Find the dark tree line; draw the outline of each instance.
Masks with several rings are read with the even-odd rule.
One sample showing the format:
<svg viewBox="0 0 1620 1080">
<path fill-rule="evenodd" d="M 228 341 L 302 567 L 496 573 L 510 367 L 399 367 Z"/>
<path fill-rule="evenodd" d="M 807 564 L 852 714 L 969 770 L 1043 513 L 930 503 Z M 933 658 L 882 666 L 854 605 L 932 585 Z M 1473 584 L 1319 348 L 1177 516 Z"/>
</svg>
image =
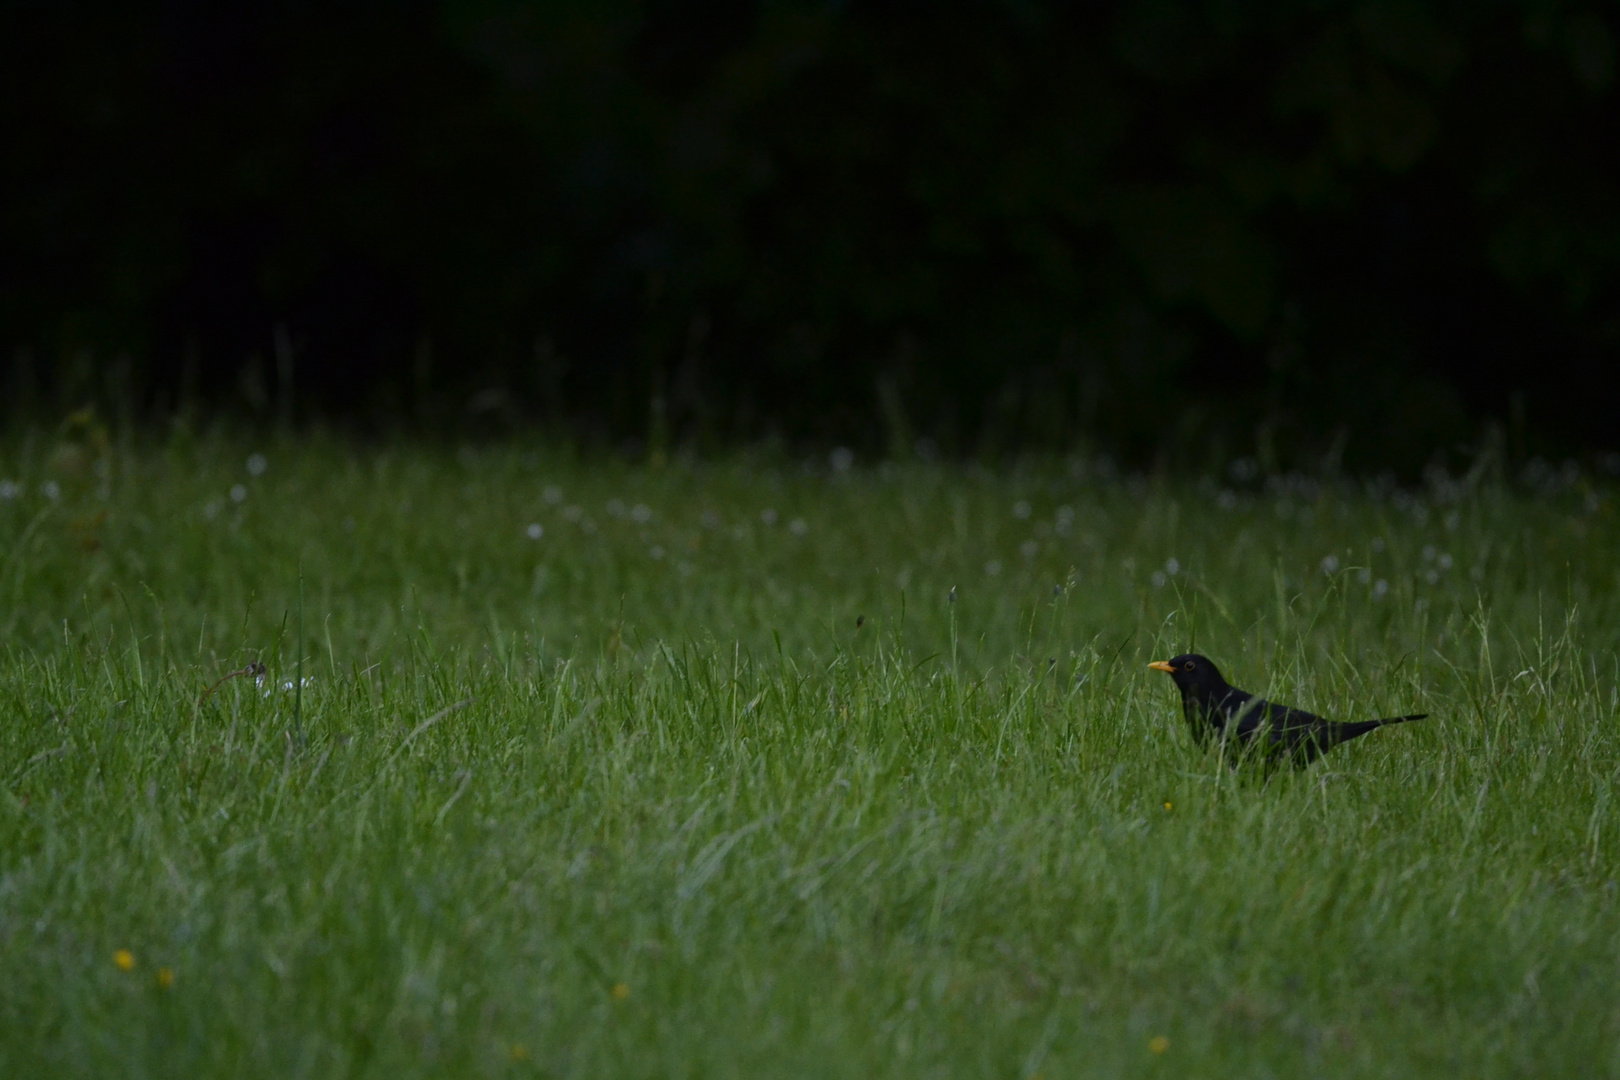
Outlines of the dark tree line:
<svg viewBox="0 0 1620 1080">
<path fill-rule="evenodd" d="M 188 407 L 435 429 L 543 423 L 577 438 L 708 445 L 774 435 L 907 453 L 924 439 L 950 453 L 1083 445 L 1129 455 L 1255 453 L 1286 463 L 1341 449 L 1348 464 L 1413 466 L 1499 422 L 1518 447 L 1608 447 L 1620 349 L 1620 138 L 1614 6 L 1544 0 L 1446 3 L 1120 0 L 1113 3 L 661 2 L 87 3 L 11 1 L 0 15 L 0 335 L 11 414 L 96 400 L 145 418 Z"/>
</svg>

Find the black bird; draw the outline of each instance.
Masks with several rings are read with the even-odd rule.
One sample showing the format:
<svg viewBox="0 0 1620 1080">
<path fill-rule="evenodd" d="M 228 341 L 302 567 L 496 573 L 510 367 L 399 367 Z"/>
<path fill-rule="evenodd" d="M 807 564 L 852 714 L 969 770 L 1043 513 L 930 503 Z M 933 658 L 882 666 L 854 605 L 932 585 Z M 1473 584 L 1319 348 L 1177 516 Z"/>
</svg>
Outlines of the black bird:
<svg viewBox="0 0 1620 1080">
<path fill-rule="evenodd" d="M 1330 748 L 1384 726 L 1426 718 L 1427 713 L 1356 722 L 1334 722 L 1310 713 L 1269 702 L 1229 685 L 1212 662 L 1199 654 L 1183 654 L 1170 660 L 1153 662 L 1149 667 L 1170 674 L 1181 693 L 1185 717 L 1199 746 L 1207 746 L 1212 737 L 1224 746 L 1242 753 L 1255 747 L 1267 760 L 1285 757 L 1305 766 Z"/>
</svg>

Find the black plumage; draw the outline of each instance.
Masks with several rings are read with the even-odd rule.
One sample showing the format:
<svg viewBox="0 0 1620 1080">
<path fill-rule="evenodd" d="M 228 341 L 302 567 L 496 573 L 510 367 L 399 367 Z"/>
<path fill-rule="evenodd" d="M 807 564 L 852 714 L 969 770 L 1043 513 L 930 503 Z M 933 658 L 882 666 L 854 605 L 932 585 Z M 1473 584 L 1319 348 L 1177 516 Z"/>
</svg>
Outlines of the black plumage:
<svg viewBox="0 0 1620 1080">
<path fill-rule="evenodd" d="M 1170 660 L 1154 662 L 1150 667 L 1170 674 L 1181 694 L 1184 714 L 1196 740 L 1202 747 L 1216 741 L 1231 753 L 1257 753 L 1269 762 L 1284 759 L 1305 766 L 1329 749 L 1381 727 L 1422 719 L 1427 713 L 1355 722 L 1335 722 L 1305 711 L 1275 704 L 1229 685 L 1213 663 L 1199 654 L 1183 654 Z"/>
</svg>

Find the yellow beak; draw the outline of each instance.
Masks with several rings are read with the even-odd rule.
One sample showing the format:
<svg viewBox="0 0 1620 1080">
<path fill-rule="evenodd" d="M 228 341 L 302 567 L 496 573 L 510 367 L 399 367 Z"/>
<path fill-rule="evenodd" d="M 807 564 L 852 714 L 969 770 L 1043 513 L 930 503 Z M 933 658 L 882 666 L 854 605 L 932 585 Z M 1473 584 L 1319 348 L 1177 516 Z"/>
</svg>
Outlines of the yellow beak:
<svg viewBox="0 0 1620 1080">
<path fill-rule="evenodd" d="M 1156 661 L 1147 665 L 1152 669 L 1167 673 L 1174 673 L 1175 669 L 1168 661 Z"/>
</svg>

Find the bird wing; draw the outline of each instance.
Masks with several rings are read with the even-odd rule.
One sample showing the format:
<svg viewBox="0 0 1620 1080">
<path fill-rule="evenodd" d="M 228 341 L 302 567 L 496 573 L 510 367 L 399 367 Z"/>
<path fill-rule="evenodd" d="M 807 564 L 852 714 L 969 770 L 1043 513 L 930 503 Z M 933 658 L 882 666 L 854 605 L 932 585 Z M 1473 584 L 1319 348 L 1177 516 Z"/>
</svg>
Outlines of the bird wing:
<svg viewBox="0 0 1620 1080">
<path fill-rule="evenodd" d="M 1255 698 L 1238 720 L 1236 734 L 1243 743 L 1248 744 L 1260 739 L 1269 752 L 1283 751 L 1304 754 L 1307 760 L 1344 739 L 1336 730 L 1341 726 L 1312 713 Z"/>
<path fill-rule="evenodd" d="M 1228 690 L 1224 696 L 1216 700 L 1208 700 L 1194 688 L 1183 689 L 1183 712 L 1191 732 L 1199 746 L 1207 746 L 1210 737 L 1223 735 L 1234 712 L 1234 706 L 1239 700 L 1246 701 L 1251 696 L 1239 690 Z"/>
<path fill-rule="evenodd" d="M 1298 764 L 1308 764 L 1328 749 L 1382 726 L 1425 718 L 1422 714 L 1350 723 L 1335 722 L 1306 711 L 1277 704 L 1230 687 L 1219 700 L 1206 707 L 1189 696 L 1185 702 L 1188 719 L 1202 745 L 1213 727 L 1223 741 L 1232 738 L 1239 748 L 1252 748 L 1268 758 L 1284 755 L 1293 757 Z"/>
<path fill-rule="evenodd" d="M 1207 726 L 1215 728 L 1223 737 L 1240 730 L 1240 726 L 1258 705 L 1265 705 L 1247 692 L 1234 688 L 1227 688 L 1217 700 L 1200 705 Z"/>
<path fill-rule="evenodd" d="M 1289 735 L 1322 723 L 1321 719 L 1312 714 L 1280 705 L 1243 693 L 1243 701 L 1228 713 L 1230 719 L 1236 722 L 1236 733 L 1239 738 L 1249 741 L 1262 732 L 1267 733 L 1270 742 L 1284 741 Z"/>
<path fill-rule="evenodd" d="M 1308 763 L 1327 750 L 1384 726 L 1425 718 L 1426 713 L 1356 722 L 1339 722 L 1329 720 L 1296 710 L 1289 710 L 1294 715 L 1282 724 L 1280 741 L 1275 734 L 1272 741 L 1281 742 L 1304 763 Z"/>
</svg>

